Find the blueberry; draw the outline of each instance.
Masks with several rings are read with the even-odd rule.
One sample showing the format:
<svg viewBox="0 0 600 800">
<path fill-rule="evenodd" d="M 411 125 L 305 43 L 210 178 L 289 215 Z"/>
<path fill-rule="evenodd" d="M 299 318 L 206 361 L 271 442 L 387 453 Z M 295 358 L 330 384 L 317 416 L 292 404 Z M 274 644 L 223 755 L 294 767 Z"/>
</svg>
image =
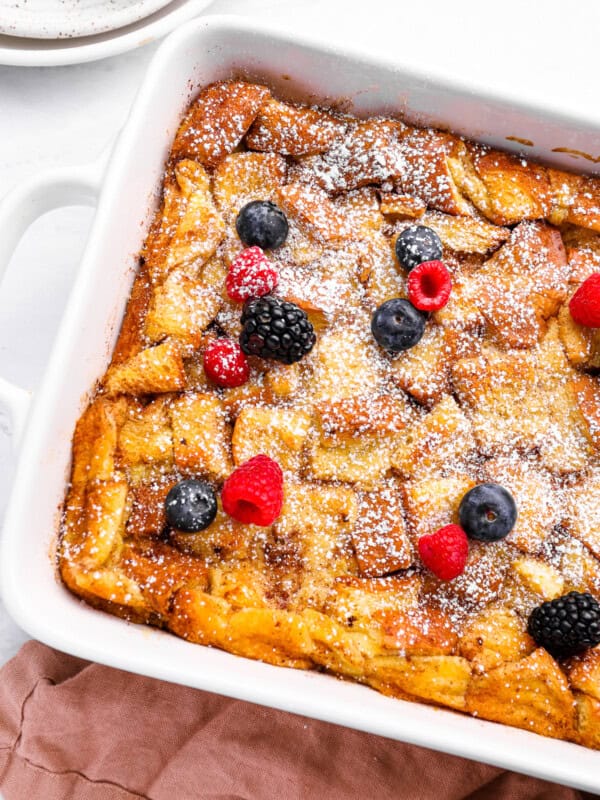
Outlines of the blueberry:
<svg viewBox="0 0 600 800">
<path fill-rule="evenodd" d="M 403 268 L 409 271 L 421 263 L 428 261 L 440 260 L 442 256 L 442 244 L 438 235 L 430 228 L 419 225 L 411 225 L 402 232 L 396 240 L 395 248 L 397 259 Z"/>
<path fill-rule="evenodd" d="M 505 538 L 510 532 L 514 526 L 517 518 L 517 508 L 513 497 L 504 487 L 494 483 L 484 483 L 476 486 L 464 495 L 460 504 L 459 511 L 460 524 L 470 538 L 488 542 L 495 541 Z"/>
<path fill-rule="evenodd" d="M 206 482 L 194 479 L 184 479 L 170 489 L 165 501 L 165 509 L 168 524 L 177 530 L 190 533 L 202 530 L 209 526 L 215 518 L 217 510 L 217 503 L 215 493 L 212 487 Z"/>
<path fill-rule="evenodd" d="M 283 244 L 288 234 L 288 223 L 285 214 L 273 203 L 269 201 L 252 201 L 244 206 L 240 211 L 236 220 L 236 230 L 243 243 L 248 246 L 258 246 L 264 249 L 274 249 Z"/>
<path fill-rule="evenodd" d="M 371 331 L 378 344 L 386 350 L 393 353 L 399 352 L 410 348 L 417 344 L 423 335 L 427 316 L 415 308 L 408 300 L 395 298 L 387 301 L 377 308 L 372 318 L 371 325 Z"/>
</svg>

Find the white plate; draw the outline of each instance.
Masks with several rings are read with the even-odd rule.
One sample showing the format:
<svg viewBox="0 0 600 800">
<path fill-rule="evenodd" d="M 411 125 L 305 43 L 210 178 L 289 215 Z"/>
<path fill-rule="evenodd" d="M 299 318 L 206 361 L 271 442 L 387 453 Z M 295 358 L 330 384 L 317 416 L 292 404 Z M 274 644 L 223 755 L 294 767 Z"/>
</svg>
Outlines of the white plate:
<svg viewBox="0 0 600 800">
<path fill-rule="evenodd" d="M 120 28 L 143 19 L 169 3 L 170 0 L 113 0 L 24 0 L 0 0 L 0 33 L 21 37 L 30 37 L 46 39 L 60 39 L 93 35 Z"/>
<path fill-rule="evenodd" d="M 211 0 L 174 0 L 167 5 L 164 0 L 145 0 L 134 5 L 153 5 L 160 10 L 124 27 L 91 36 L 72 38 L 59 38 L 47 39 L 10 35 L 0 33 L 0 64 L 19 66 L 60 66 L 87 62 L 117 55 L 153 42 L 175 29 L 178 25 L 198 15 L 210 4 Z M 13 3 L 17 0 L 0 0 L 0 30 L 6 27 L 4 18 L 5 6 Z M 97 0 L 88 0 L 97 6 L 106 4 Z M 68 0 L 76 4 L 78 0 Z"/>
</svg>

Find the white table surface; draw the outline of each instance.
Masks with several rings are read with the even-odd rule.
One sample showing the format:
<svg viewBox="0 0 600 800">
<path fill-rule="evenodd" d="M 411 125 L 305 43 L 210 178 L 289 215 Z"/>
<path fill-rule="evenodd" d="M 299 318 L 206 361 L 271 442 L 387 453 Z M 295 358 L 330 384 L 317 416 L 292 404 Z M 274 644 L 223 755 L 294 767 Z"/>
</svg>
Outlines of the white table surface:
<svg viewBox="0 0 600 800">
<path fill-rule="evenodd" d="M 544 101 L 576 114 L 600 117 L 600 105 L 597 101 L 597 32 L 600 28 L 600 5 L 594 0 L 573 0 L 568 5 L 560 0 L 507 0 L 497 5 L 474 0 L 421 0 L 407 4 L 399 0 L 327 0 L 215 0 L 206 13 L 234 13 L 263 17 L 293 29 L 318 27 L 334 40 L 376 44 L 378 51 L 402 61 L 509 94 L 518 84 L 521 96 Z M 0 196 L 24 178 L 50 166 L 86 162 L 95 158 L 113 139 L 125 118 L 156 44 L 118 57 L 84 65 L 56 68 L 0 68 Z M 0 375 L 36 391 L 94 212 L 86 208 L 65 208 L 42 217 L 24 237 L 12 261 L 0 290 Z M 12 656 L 27 637 L 9 619 L 0 602 L 0 665 Z M 10 489 L 14 464 L 8 437 L 0 431 L 0 518 L 4 510 Z"/>
</svg>

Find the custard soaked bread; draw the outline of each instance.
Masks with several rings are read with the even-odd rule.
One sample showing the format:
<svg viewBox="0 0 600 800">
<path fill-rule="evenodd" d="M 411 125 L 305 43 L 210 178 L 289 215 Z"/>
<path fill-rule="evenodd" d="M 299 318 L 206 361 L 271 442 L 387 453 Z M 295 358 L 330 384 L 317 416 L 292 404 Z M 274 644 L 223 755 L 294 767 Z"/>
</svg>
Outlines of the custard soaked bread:
<svg viewBox="0 0 600 800">
<path fill-rule="evenodd" d="M 359 119 L 332 111 L 281 102 L 264 86 L 225 81 L 205 88 L 188 109 L 175 138 L 165 173 L 161 204 L 151 225 L 112 362 L 74 431 L 72 468 L 58 554 L 61 575 L 68 588 L 92 605 L 133 621 L 160 626 L 188 640 L 278 665 L 326 671 L 370 685 L 388 695 L 440 706 L 600 749 L 600 416 L 600 180 L 565 173 L 437 131 L 413 128 L 396 119 Z"/>
</svg>

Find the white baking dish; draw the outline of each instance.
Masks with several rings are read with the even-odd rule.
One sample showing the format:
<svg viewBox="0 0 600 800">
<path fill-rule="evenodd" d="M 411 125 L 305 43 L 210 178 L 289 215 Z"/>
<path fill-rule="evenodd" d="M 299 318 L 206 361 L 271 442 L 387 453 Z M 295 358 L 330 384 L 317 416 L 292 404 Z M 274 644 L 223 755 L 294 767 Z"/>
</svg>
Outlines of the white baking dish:
<svg viewBox="0 0 600 800">
<path fill-rule="evenodd" d="M 102 185 L 95 222 L 41 389 L 26 420 L 26 393 L 0 381 L 0 397 L 12 411 L 17 436 L 25 428 L 14 489 L 3 530 L 0 572 L 5 603 L 16 621 L 31 635 L 63 651 L 120 668 L 240 698 L 502 766 L 593 791 L 600 791 L 600 752 L 439 709 L 390 699 L 361 686 L 316 673 L 277 668 L 189 643 L 161 631 L 129 624 L 79 603 L 57 580 L 51 555 L 68 472 L 72 431 L 92 388 L 105 369 L 122 316 L 144 233 L 155 203 L 165 157 L 183 109 L 198 85 L 240 73 L 267 81 L 288 97 L 309 95 L 320 101 L 343 98 L 357 112 L 402 112 L 414 118 L 440 123 L 498 145 L 506 144 L 505 137 L 517 134 L 535 141 L 534 155 L 567 165 L 566 157 L 551 152 L 558 145 L 589 152 L 600 132 L 591 125 L 496 98 L 476 96 L 466 88 L 448 85 L 366 54 L 335 49 L 314 40 L 299 39 L 230 18 L 207 18 L 194 21 L 171 36 L 157 52 L 103 180 L 101 167 L 53 173 L 18 189 L 0 207 L 0 268 L 4 267 L 21 230 L 35 215 L 53 205 L 90 199 Z"/>
</svg>

